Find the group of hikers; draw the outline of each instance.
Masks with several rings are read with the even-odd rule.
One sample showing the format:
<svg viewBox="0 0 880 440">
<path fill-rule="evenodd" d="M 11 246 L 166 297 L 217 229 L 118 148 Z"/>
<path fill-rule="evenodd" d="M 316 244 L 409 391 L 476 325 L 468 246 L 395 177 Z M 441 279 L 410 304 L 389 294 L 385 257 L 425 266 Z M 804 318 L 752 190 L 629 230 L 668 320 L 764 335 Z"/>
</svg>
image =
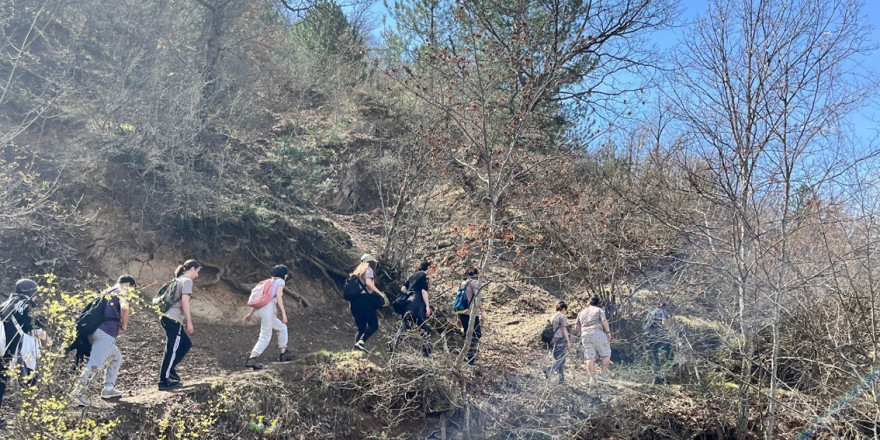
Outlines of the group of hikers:
<svg viewBox="0 0 880 440">
<path fill-rule="evenodd" d="M 343 296 L 349 303 L 356 329 L 353 347 L 367 352 L 366 344 L 379 328 L 377 310 L 390 305 L 403 316 L 400 327 L 389 343 L 388 350 L 394 352 L 407 331 L 416 330 L 421 335 L 423 356 L 429 356 L 431 328 L 427 322 L 432 313 L 429 291 L 429 271 L 432 265 L 428 257 L 420 261 L 417 269 L 407 280 L 393 304 L 376 285 L 375 274 L 377 259 L 365 253 L 343 289 Z M 115 386 L 123 355 L 116 346 L 116 338 L 127 329 L 130 316 L 129 298 L 138 284 L 131 275 L 121 275 L 113 286 L 101 292 L 91 309 L 84 310 L 77 322 L 77 340 L 67 350 L 78 349 L 78 359 L 88 355 L 88 360 L 75 384 L 71 399 L 79 406 L 91 406 L 86 393 L 89 385 L 103 368 L 104 380 L 100 398 L 113 399 L 122 395 Z M 0 405 L 6 388 L 8 365 L 20 366 L 21 376 L 35 384 L 36 359 L 41 343 L 52 344 L 40 320 L 31 315 L 33 307 L 40 299 L 38 284 L 31 279 L 20 279 L 15 286 L 15 291 L 0 307 L 3 325 L 0 337 Z M 193 284 L 203 266 L 196 259 L 189 259 L 175 269 L 173 281 L 164 286 L 153 300 L 159 307 L 161 325 L 165 333 L 164 354 L 159 369 L 158 390 L 169 391 L 181 386 L 181 379 L 176 369 L 192 346 L 190 336 L 194 333 L 191 304 Z M 243 320 L 248 323 L 256 316 L 260 323 L 260 333 L 244 364 L 245 368 L 262 369 L 258 359 L 268 346 L 273 332 L 277 332 L 278 362 L 287 362 L 294 357 L 288 350 L 287 316 L 284 304 L 284 289 L 291 272 L 285 265 L 277 265 L 271 269 L 270 277 L 255 287 L 248 303 L 252 308 Z M 589 382 L 607 381 L 610 356 L 611 328 L 597 297 L 592 297 L 588 306 L 578 313 L 574 330 L 579 333 L 585 352 Z M 473 331 L 465 358 L 470 365 L 474 364 L 485 318 L 482 307 L 472 311 L 470 306 L 480 292 L 479 271 L 471 266 L 464 273 L 454 307 L 465 336 L 473 322 Z M 566 302 L 560 301 L 550 322 L 552 337 L 547 342 L 555 361 L 543 372 L 548 379 L 556 371 L 560 383 L 564 382 L 565 361 L 571 344 Z M 672 349 L 666 334 L 669 318 L 661 303 L 647 315 L 645 326 L 646 332 L 656 335 L 650 346 L 653 362 L 659 364 L 672 358 Z M 83 323 L 88 312 L 94 315 L 94 329 Z M 6 424 L 0 418 L 0 428 Z"/>
</svg>

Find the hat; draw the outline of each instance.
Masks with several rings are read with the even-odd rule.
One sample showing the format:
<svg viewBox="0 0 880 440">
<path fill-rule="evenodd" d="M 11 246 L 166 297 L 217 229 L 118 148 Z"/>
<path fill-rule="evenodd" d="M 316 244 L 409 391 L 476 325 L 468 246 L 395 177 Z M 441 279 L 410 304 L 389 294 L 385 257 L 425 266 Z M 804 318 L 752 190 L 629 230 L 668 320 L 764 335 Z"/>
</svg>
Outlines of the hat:
<svg viewBox="0 0 880 440">
<path fill-rule="evenodd" d="M 15 288 L 15 292 L 31 296 L 37 292 L 38 286 L 36 282 L 30 279 L 21 279 L 16 282 Z"/>
<path fill-rule="evenodd" d="M 374 262 L 378 263 L 378 262 L 372 255 L 368 254 L 363 254 L 361 258 L 360 259 L 361 262 Z"/>
</svg>

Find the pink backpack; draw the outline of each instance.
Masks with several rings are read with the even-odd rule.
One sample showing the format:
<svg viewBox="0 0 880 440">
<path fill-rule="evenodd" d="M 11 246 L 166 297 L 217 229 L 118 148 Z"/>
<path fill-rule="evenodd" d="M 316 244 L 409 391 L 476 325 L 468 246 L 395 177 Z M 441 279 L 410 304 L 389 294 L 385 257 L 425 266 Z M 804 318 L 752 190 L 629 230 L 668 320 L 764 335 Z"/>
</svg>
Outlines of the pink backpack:
<svg viewBox="0 0 880 440">
<path fill-rule="evenodd" d="M 259 283 L 252 289 L 247 305 L 256 308 L 261 308 L 268 304 L 272 301 L 272 293 L 274 285 L 274 278 L 269 278 Z"/>
</svg>

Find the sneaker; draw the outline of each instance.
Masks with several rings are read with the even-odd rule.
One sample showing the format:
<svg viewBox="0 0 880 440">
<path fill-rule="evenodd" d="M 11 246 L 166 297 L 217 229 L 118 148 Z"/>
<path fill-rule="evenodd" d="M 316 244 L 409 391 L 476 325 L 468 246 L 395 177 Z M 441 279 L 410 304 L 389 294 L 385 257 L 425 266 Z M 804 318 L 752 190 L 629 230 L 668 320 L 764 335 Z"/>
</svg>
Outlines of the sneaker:
<svg viewBox="0 0 880 440">
<path fill-rule="evenodd" d="M 88 407 L 91 405 L 90 401 L 87 396 L 83 394 L 79 394 L 74 396 L 73 401 L 77 406 L 84 407 Z"/>
<path fill-rule="evenodd" d="M 364 345 L 366 343 L 362 340 L 358 340 L 354 345 L 355 348 L 362 351 L 366 352 L 367 351 Z"/>
<path fill-rule="evenodd" d="M 596 379 L 592 377 L 590 377 L 588 381 L 588 385 L 595 385 L 596 381 Z"/>
<path fill-rule="evenodd" d="M 549 368 L 545 368 L 542 370 L 545 377 L 545 379 L 549 380 Z"/>
<path fill-rule="evenodd" d="M 168 391 L 172 390 L 181 386 L 181 382 L 177 382 L 163 381 L 158 384 L 158 390 L 161 391 Z"/>
<path fill-rule="evenodd" d="M 254 370 L 259 370 L 263 368 L 264 367 L 260 364 L 256 362 L 256 358 L 248 358 L 246 361 L 244 366 L 247 368 L 250 368 Z"/>
<path fill-rule="evenodd" d="M 169 374 L 169 380 L 172 381 L 179 382 L 182 380 L 181 379 L 177 372 L 172 368 Z"/>
<path fill-rule="evenodd" d="M 116 388 L 106 389 L 106 388 L 101 392 L 100 397 L 103 399 L 111 399 L 118 398 L 122 396 L 122 393 L 115 389 Z"/>
<path fill-rule="evenodd" d="M 279 362 L 287 362 L 293 360 L 294 356 L 293 354 L 288 351 L 279 354 L 278 361 Z"/>
<path fill-rule="evenodd" d="M 601 374 L 596 377 L 596 379 L 599 381 L 603 382 L 607 382 L 609 379 L 607 375 Z"/>
</svg>

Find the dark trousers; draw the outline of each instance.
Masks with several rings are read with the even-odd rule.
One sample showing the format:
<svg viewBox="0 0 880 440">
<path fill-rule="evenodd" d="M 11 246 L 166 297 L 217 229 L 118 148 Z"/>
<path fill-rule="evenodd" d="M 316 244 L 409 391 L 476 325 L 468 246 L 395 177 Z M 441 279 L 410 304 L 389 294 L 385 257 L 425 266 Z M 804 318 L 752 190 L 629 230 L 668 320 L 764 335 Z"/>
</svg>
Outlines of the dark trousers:
<svg viewBox="0 0 880 440">
<path fill-rule="evenodd" d="M 0 360 L 0 405 L 2 405 L 2 401 L 6 390 L 8 378 L 6 374 L 6 370 L 8 366 L 13 360 L 12 353 L 15 353 L 18 349 L 16 344 L 14 344 L 7 349 L 7 353 Z M 28 377 L 33 371 L 22 365 L 21 364 L 19 373 L 21 377 Z M 30 380 L 28 380 L 26 384 L 30 386 L 36 385 L 37 381 L 36 375 L 33 375 Z"/>
<path fill-rule="evenodd" d="M 559 339 L 553 342 L 552 351 L 554 361 L 550 368 L 545 369 L 545 375 L 549 377 L 549 373 L 558 372 L 559 381 L 560 383 L 564 382 L 564 372 L 568 346 L 567 342 L 563 339 Z"/>
<path fill-rule="evenodd" d="M 426 322 L 426 318 L 423 313 L 414 313 L 411 311 L 407 311 L 403 316 L 402 325 L 396 334 L 392 342 L 392 350 L 396 350 L 400 341 L 408 330 L 418 328 L 423 340 L 423 354 L 427 357 L 430 353 L 430 347 L 428 339 L 431 333 L 431 329 Z"/>
<path fill-rule="evenodd" d="M 166 317 L 161 317 L 161 324 L 165 331 L 166 335 L 166 342 L 163 360 L 160 371 L 160 382 L 169 382 L 169 376 L 174 368 L 180 363 L 192 345 L 190 338 L 186 333 L 183 324 Z"/>
<path fill-rule="evenodd" d="M 652 365 L 654 369 L 655 373 L 659 373 L 662 368 L 669 362 L 672 360 L 674 355 L 672 345 L 670 342 L 663 340 L 655 340 L 650 343 L 650 350 Z"/>
<path fill-rule="evenodd" d="M 467 360 L 469 364 L 474 365 L 474 359 L 476 355 L 478 342 L 482 335 L 479 315 L 474 318 L 474 325 L 473 334 L 469 346 L 467 354 Z M 470 315 L 464 314 L 458 317 L 464 331 L 464 336 L 466 337 L 469 327 Z"/>
<path fill-rule="evenodd" d="M 357 327 L 355 342 L 362 340 L 365 342 L 378 330 L 378 317 L 374 308 L 354 308 L 353 306 L 350 310 Z"/>
</svg>

